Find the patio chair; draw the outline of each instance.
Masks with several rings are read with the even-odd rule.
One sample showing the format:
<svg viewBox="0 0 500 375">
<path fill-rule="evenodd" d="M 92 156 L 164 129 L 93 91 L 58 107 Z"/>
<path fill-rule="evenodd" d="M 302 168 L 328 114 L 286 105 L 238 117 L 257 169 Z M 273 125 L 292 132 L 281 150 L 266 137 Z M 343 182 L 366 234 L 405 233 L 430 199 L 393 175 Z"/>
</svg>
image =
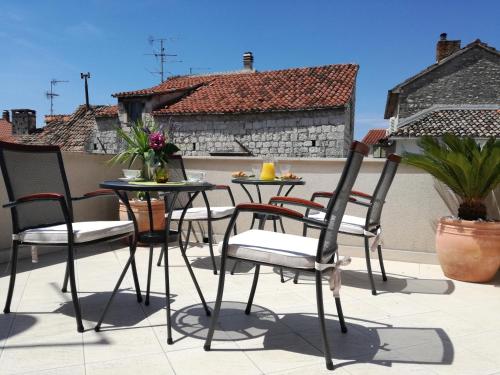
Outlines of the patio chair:
<svg viewBox="0 0 500 375">
<path fill-rule="evenodd" d="M 135 253 L 136 243 L 135 234 L 135 223 L 131 221 L 96 221 L 74 222 L 72 202 L 97 197 L 115 195 L 111 190 L 98 190 L 75 198 L 71 196 L 60 150 L 58 146 L 40 146 L 24 145 L 0 142 L 0 162 L 9 202 L 2 207 L 10 208 L 12 219 L 12 247 L 9 288 L 4 312 L 9 313 L 15 284 L 19 245 L 67 247 L 67 262 L 62 291 L 66 292 L 68 278 L 70 283 L 72 301 L 74 309 L 78 332 L 83 332 L 84 328 L 82 322 L 75 277 L 75 249 L 79 247 L 128 237 L 131 255 Z M 132 263 L 132 270 L 138 301 L 142 301 L 135 263 Z"/>
<path fill-rule="evenodd" d="M 340 282 L 339 272 L 342 260 L 338 258 L 337 245 L 337 235 L 350 193 L 359 171 L 363 158 L 368 154 L 368 146 L 359 142 L 353 142 L 343 171 L 333 197 L 329 202 L 325 210 L 326 220 L 320 222 L 307 217 L 298 211 L 272 204 L 244 203 L 237 206 L 232 216 L 223 241 L 219 246 L 222 255 L 218 289 L 213 313 L 204 347 L 206 351 L 210 350 L 211 343 L 221 307 L 225 278 L 227 259 L 248 261 L 255 264 L 255 273 L 245 313 L 250 313 L 253 300 L 257 285 L 261 265 L 282 267 L 288 269 L 314 273 L 316 286 L 316 294 L 319 322 L 323 343 L 324 354 L 327 368 L 333 370 L 333 366 L 326 332 L 323 301 L 323 294 L 322 275 L 324 271 L 331 270 L 330 279 L 331 287 L 334 292 L 335 301 L 342 333 L 347 331 L 341 307 L 339 292 Z M 249 230 L 231 237 L 232 229 L 236 222 L 239 215 L 244 212 L 276 215 L 306 224 L 317 226 L 321 231 L 319 239 L 262 230 L 266 219 L 261 219 L 258 230 Z M 306 208 L 319 208 L 319 203 L 300 199 L 293 199 L 287 198 L 286 203 Z"/>
<path fill-rule="evenodd" d="M 370 256 L 370 239 L 374 240 L 374 247 L 377 246 L 378 257 L 383 281 L 387 281 L 380 242 L 381 226 L 381 216 L 386 197 L 400 163 L 401 157 L 395 154 L 391 154 L 387 158 L 382 171 L 378 182 L 372 195 L 357 191 L 351 191 L 351 196 L 350 203 L 356 204 L 367 208 L 366 212 L 366 216 L 362 217 L 349 215 L 343 215 L 342 222 L 338 233 L 340 233 L 364 238 L 365 256 L 370 283 L 373 295 L 377 294 L 373 277 Z M 320 210 L 314 209 L 310 209 L 306 214 L 307 217 L 321 221 L 325 220 L 326 214 Z M 322 198 L 333 199 L 334 194 L 330 192 L 314 192 L 310 200 L 315 202 L 317 198 Z M 315 228 L 305 223 L 303 227 L 303 235 L 307 236 L 308 228 Z M 299 273 L 295 273 L 294 284 L 298 281 Z"/>
<path fill-rule="evenodd" d="M 217 268 L 213 248 L 213 237 L 212 222 L 222 220 L 229 219 L 233 213 L 235 208 L 235 201 L 230 187 L 226 185 L 216 185 L 215 190 L 222 190 L 227 191 L 231 204 L 230 206 L 210 206 L 206 193 L 202 193 L 205 206 L 201 207 L 189 207 L 186 212 L 182 220 L 188 222 L 188 226 L 186 234 L 185 249 L 189 241 L 193 222 L 207 222 L 207 229 L 209 250 L 214 274 L 217 274 Z M 187 178 L 182 157 L 178 155 L 174 155 L 169 160 L 168 166 L 169 172 L 169 181 L 185 181 Z M 190 193 L 180 193 L 177 198 L 176 207 L 172 214 L 172 221 L 180 222 L 183 209 L 190 199 Z M 157 261 L 160 266 L 163 255 L 163 248 Z"/>
</svg>

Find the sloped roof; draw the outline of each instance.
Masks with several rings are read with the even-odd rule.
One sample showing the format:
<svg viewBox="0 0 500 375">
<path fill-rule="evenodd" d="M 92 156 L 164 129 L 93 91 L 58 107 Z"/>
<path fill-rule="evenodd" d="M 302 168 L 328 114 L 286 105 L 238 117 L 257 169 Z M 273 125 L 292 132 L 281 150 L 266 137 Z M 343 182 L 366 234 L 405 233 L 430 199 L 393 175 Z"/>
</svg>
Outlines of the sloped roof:
<svg viewBox="0 0 500 375">
<path fill-rule="evenodd" d="M 372 145 L 377 144 L 380 142 L 378 141 L 387 137 L 387 129 L 377 128 L 375 129 L 370 129 L 367 133 L 362 140 L 362 143 L 364 143 L 368 145 Z"/>
<path fill-rule="evenodd" d="M 45 126 L 40 132 L 32 134 L 16 136 L 16 141 L 20 143 L 31 144 L 45 144 L 58 145 L 63 151 L 80 152 L 86 151 L 89 140 L 97 126 L 96 121 L 96 117 L 108 116 L 116 110 L 115 106 L 92 106 L 87 110 L 86 106 L 80 105 L 75 111 L 66 121 L 63 117 L 54 119 Z"/>
<path fill-rule="evenodd" d="M 469 136 L 475 138 L 484 138 L 493 137 L 500 138 L 500 105 L 497 108 L 485 109 L 460 108 L 438 109 L 428 112 L 421 116 L 418 116 L 412 121 L 407 122 L 390 135 L 391 138 L 398 137 L 418 137 L 426 135 L 435 136 L 441 136 L 446 133 L 451 133 L 460 136 Z"/>
<path fill-rule="evenodd" d="M 500 57 L 500 51 L 499 51 L 478 39 L 475 40 L 449 56 L 431 65 L 392 88 L 388 92 L 384 117 L 386 120 L 392 116 L 397 105 L 399 93 L 401 92 L 401 89 L 414 81 L 443 65 L 474 48 L 481 48 Z"/>
<path fill-rule="evenodd" d="M 350 100 L 354 90 L 358 66 L 354 64 L 338 64 L 317 67 L 299 68 L 261 72 L 244 72 L 198 76 L 184 76 L 171 78 L 157 86 L 147 89 L 113 94 L 119 98 L 141 96 L 182 91 L 186 94 L 176 101 L 156 110 L 155 115 L 170 114 L 202 114 L 237 113 L 300 110 L 323 109 L 345 106 Z"/>
<path fill-rule="evenodd" d="M 12 125 L 10 122 L 3 118 L 0 118 L 0 140 L 9 140 L 12 136 Z"/>
</svg>

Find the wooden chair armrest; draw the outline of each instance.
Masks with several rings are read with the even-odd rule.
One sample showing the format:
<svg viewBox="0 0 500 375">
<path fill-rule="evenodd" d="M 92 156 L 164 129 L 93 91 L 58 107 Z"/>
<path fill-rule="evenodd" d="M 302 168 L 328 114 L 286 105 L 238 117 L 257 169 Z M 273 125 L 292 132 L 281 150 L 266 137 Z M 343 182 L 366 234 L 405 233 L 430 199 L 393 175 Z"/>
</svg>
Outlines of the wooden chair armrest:
<svg viewBox="0 0 500 375">
<path fill-rule="evenodd" d="M 245 211 L 261 213 L 265 213 L 273 215 L 277 215 L 298 218 L 303 218 L 303 214 L 297 211 L 282 207 L 270 204 L 252 203 L 243 203 L 237 205 L 236 208 L 239 211 Z"/>
</svg>

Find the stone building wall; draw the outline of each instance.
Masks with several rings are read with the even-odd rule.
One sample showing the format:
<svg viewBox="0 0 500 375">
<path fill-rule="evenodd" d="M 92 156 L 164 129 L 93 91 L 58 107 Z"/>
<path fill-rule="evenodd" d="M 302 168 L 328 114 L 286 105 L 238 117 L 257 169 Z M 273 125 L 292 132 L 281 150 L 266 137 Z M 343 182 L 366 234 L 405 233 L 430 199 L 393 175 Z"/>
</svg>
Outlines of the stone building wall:
<svg viewBox="0 0 500 375">
<path fill-rule="evenodd" d="M 428 73 L 406 86 L 401 93 L 399 99 L 399 119 L 405 118 L 425 109 L 437 104 L 452 104 L 456 105 L 471 104 L 492 104 L 500 102 L 500 56 L 480 48 L 474 48 Z"/>
<path fill-rule="evenodd" d="M 101 154 L 116 154 L 124 147 L 122 140 L 118 138 L 116 130 L 120 123 L 117 117 L 108 118 L 104 117 L 105 118 L 96 118 L 96 129 L 92 133 L 87 143 L 87 152 Z"/>
<path fill-rule="evenodd" d="M 228 115 L 205 115 L 159 116 L 155 118 L 156 122 L 163 124 L 174 123 L 174 140 L 181 150 L 183 155 L 190 156 L 202 156 L 214 151 L 245 151 L 236 141 L 237 140 L 256 156 L 295 157 L 346 157 L 353 135 L 354 107 L 350 105 L 345 108 L 325 110 Z"/>
</svg>

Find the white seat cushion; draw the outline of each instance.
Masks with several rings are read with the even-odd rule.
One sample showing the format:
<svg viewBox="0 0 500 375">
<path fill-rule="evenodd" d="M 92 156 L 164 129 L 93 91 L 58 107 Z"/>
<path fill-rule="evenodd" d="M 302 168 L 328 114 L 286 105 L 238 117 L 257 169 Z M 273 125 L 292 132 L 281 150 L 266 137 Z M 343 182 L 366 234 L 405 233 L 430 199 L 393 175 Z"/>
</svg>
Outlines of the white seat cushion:
<svg viewBox="0 0 500 375">
<path fill-rule="evenodd" d="M 188 209 L 184 217 L 184 220 L 207 220 L 208 218 L 207 211 L 206 207 L 193 207 Z M 226 207 L 210 207 L 211 217 L 216 219 L 225 217 L 229 216 L 233 214 L 235 208 L 231 206 Z M 174 210 L 172 214 L 172 220 L 179 220 L 181 216 L 183 210 Z"/>
<path fill-rule="evenodd" d="M 364 228 L 366 219 L 361 217 L 354 216 L 348 215 L 343 215 L 342 222 L 338 232 L 346 234 L 364 235 L 365 231 Z M 309 213 L 308 217 L 313 219 L 322 221 L 325 220 L 325 213 L 323 212 L 313 210 Z M 368 232 L 367 236 L 371 237 L 375 236 L 375 233 Z"/>
<path fill-rule="evenodd" d="M 76 222 L 72 223 L 75 243 L 83 243 L 105 238 L 134 232 L 133 221 L 90 221 L 88 222 Z M 65 224 L 41 228 L 25 230 L 18 235 L 18 239 L 23 242 L 44 243 L 48 244 L 63 243 L 67 243 L 67 229 Z"/>
<path fill-rule="evenodd" d="M 261 262 L 281 266 L 296 268 L 309 269 L 314 268 L 316 254 L 317 252 L 318 240 L 313 238 L 254 229 L 241 233 L 230 238 L 228 250 L 228 255 L 234 257 L 247 260 Z M 321 262 L 327 262 L 332 255 L 327 255 Z M 219 252 L 223 251 L 221 242 L 218 247 Z"/>
</svg>

